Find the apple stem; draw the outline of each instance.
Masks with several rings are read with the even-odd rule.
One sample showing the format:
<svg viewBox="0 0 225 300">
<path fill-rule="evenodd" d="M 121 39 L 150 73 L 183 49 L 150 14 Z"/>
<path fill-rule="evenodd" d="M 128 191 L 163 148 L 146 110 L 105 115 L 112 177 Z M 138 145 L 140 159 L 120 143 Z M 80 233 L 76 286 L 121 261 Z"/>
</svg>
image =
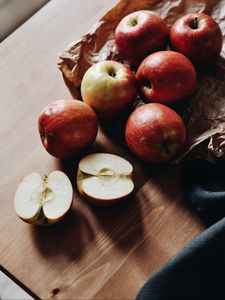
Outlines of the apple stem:
<svg viewBox="0 0 225 300">
<path fill-rule="evenodd" d="M 133 26 L 136 26 L 138 22 L 137 23 L 137 19 L 133 19 L 131 22 L 132 27 Z"/>
<path fill-rule="evenodd" d="M 148 81 L 145 86 L 149 89 L 153 88 L 152 87 L 150 82 Z"/>
<path fill-rule="evenodd" d="M 198 18 L 196 16 L 194 19 L 194 26 L 197 30 L 198 26 Z"/>
<path fill-rule="evenodd" d="M 117 77 L 116 76 L 116 73 L 115 72 L 111 72 L 110 74 L 109 72 L 109 76 L 113 78 Z"/>
<path fill-rule="evenodd" d="M 193 23 L 192 29 L 198 29 L 198 17 L 195 17 Z"/>
<path fill-rule="evenodd" d="M 163 148 L 166 154 L 169 155 L 170 153 L 170 141 L 165 141 L 163 144 Z"/>
<path fill-rule="evenodd" d="M 116 71 L 114 68 L 112 68 L 108 71 L 108 75 L 113 78 L 116 78 L 116 74 L 117 76 Z"/>
</svg>

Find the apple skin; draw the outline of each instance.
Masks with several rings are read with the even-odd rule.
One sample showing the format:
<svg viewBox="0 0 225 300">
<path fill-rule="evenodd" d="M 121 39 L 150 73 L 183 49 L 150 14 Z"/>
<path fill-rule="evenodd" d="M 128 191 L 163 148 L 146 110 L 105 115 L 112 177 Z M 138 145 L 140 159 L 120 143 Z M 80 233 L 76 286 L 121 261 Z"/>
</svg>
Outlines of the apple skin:
<svg viewBox="0 0 225 300">
<path fill-rule="evenodd" d="M 129 67 L 125 65 L 118 62 L 112 61 L 101 61 L 91 66 L 86 72 L 82 80 L 81 87 L 81 94 L 84 102 L 91 106 L 100 119 L 112 119 L 116 117 L 126 111 L 133 103 L 137 96 L 137 82 L 134 74 Z"/>
<path fill-rule="evenodd" d="M 169 31 L 166 24 L 162 18 L 158 15 L 151 11 L 147 10 L 140 10 L 132 13 L 124 17 L 117 26 L 115 32 L 115 41 L 118 51 L 124 59 L 134 66 L 139 65 L 144 58 L 148 55 L 154 52 L 165 49 L 168 43 L 169 39 Z"/>
<path fill-rule="evenodd" d="M 184 16 L 178 19 L 172 26 L 170 33 L 170 43 L 172 49 L 181 53 L 188 57 L 196 67 L 205 67 L 214 63 L 214 61 L 218 58 L 222 48 L 223 39 L 221 30 L 219 26 L 213 19 L 213 18 L 205 14 L 199 13 L 192 13 Z"/>
<path fill-rule="evenodd" d="M 172 109 L 164 105 L 156 103 L 148 103 L 150 104 L 145 104 L 137 108 L 130 116 L 127 122 L 125 135 L 128 148 L 139 158 L 145 162 L 154 163 L 160 163 L 169 162 L 176 158 L 181 153 L 186 141 L 186 130 L 183 122 L 180 116 Z"/>
<path fill-rule="evenodd" d="M 146 101 L 151 102 L 159 103 L 167 105 L 180 103 L 188 99 L 193 95 L 196 89 L 196 71 L 193 65 L 190 60 L 183 55 L 177 52 L 173 51 L 160 51 L 154 53 L 150 55 L 142 62 L 137 71 L 136 76 L 138 81 L 139 87 L 139 91 L 141 95 Z"/>
<path fill-rule="evenodd" d="M 98 123 L 96 114 L 88 105 L 78 100 L 69 100 L 61 99 L 63 100 L 58 100 L 50 104 L 43 109 L 38 120 L 38 127 L 41 140 L 43 145 L 48 152 L 55 157 L 62 159 L 70 158 L 73 157 L 93 144 L 96 138 L 98 130 Z"/>
</svg>

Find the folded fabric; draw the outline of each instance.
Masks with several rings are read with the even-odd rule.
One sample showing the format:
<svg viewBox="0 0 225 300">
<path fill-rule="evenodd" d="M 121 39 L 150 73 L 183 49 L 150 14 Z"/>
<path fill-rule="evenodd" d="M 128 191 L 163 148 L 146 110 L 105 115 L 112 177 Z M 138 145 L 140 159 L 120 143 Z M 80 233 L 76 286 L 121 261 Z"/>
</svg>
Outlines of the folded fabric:
<svg viewBox="0 0 225 300">
<path fill-rule="evenodd" d="M 184 164 L 182 171 L 183 177 L 183 186 L 184 194 L 186 199 L 189 203 L 191 207 L 207 225 L 211 225 L 225 216 L 225 162 L 221 161 L 218 163 L 214 164 L 204 161 L 195 161 Z"/>
<path fill-rule="evenodd" d="M 209 228 L 181 250 L 178 254 L 167 263 L 155 274 L 148 280 L 138 294 L 136 300 L 192 300 L 219 300 L 225 299 L 225 217 L 225 199 L 225 163 L 221 162 L 215 165 L 201 161 L 184 164 L 183 171 L 184 193 L 191 206 L 207 224 L 212 224 L 214 221 L 222 219 Z"/>
<path fill-rule="evenodd" d="M 223 219 L 212 226 L 188 245 L 164 266 L 151 278 L 146 283 L 139 293 L 136 299 L 139 300 L 157 300 L 161 299 L 176 300 L 210 300 L 225 299 L 225 219 Z"/>
</svg>

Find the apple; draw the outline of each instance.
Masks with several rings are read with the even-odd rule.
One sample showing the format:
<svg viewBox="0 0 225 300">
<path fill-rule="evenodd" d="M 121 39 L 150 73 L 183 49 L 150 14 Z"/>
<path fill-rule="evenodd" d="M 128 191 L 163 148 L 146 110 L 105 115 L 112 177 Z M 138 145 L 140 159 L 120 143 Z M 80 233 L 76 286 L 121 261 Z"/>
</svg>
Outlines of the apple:
<svg viewBox="0 0 225 300">
<path fill-rule="evenodd" d="M 186 140 L 186 130 L 183 122 L 180 116 L 172 109 L 164 105 L 157 103 L 148 103 L 150 104 L 145 104 L 137 108 L 129 117 L 126 126 L 125 137 L 128 148 L 139 158 L 146 162 L 153 163 L 159 163 L 170 162 L 178 156 L 184 147 Z"/>
<path fill-rule="evenodd" d="M 137 84 L 135 76 L 128 66 L 122 64 L 118 62 L 112 61 L 101 61 L 91 66 L 86 72 L 83 77 L 81 85 L 81 94 L 84 102 L 91 106 L 99 117 L 102 119 L 111 119 L 116 117 L 126 111 L 130 107 L 131 107 L 137 95 Z"/>
<path fill-rule="evenodd" d="M 115 41 L 118 51 L 124 59 L 134 66 L 139 65 L 144 58 L 148 55 L 154 52 L 165 49 L 169 40 L 169 31 L 165 22 L 160 16 L 153 12 L 149 10 L 139 10 L 141 11 L 136 11 L 124 17 L 117 26 L 115 32 Z"/>
<path fill-rule="evenodd" d="M 81 101 L 75 100 L 66 100 L 58 100 L 46 106 L 41 113 L 38 120 L 38 127 L 43 146 L 53 156 L 64 159 L 72 157 L 76 155 L 93 144 L 97 136 L 98 128 L 97 116 L 91 107 Z"/>
<path fill-rule="evenodd" d="M 196 71 L 193 65 L 188 58 L 181 54 L 177 52 L 171 51 L 160 51 L 154 53 L 150 55 L 142 62 L 137 71 L 136 76 L 138 81 L 140 94 L 146 101 L 151 102 L 159 103 L 167 105 L 174 104 L 181 102 L 190 98 L 194 93 L 196 89 Z"/>
<path fill-rule="evenodd" d="M 172 26 L 170 33 L 170 41 L 172 49 L 181 53 L 188 57 L 192 61 L 195 66 L 201 67 L 205 67 L 214 63 L 217 58 L 218 58 L 222 48 L 223 39 L 221 30 L 217 22 L 213 20 L 213 18 L 205 14 L 199 13 L 193 13 L 184 16 L 178 19 Z"/>
<path fill-rule="evenodd" d="M 83 197 L 87 199 L 91 203 L 97 205 L 107 205 L 118 202 L 124 199 L 131 194 L 134 188 L 133 175 L 133 168 L 131 164 L 126 160 L 116 155 L 111 154 L 107 153 L 93 153 L 95 154 L 90 154 L 81 159 L 79 163 L 77 177 L 77 184 L 78 190 Z"/>
<path fill-rule="evenodd" d="M 70 181 L 64 173 L 60 171 L 54 171 L 48 176 L 43 177 L 38 173 L 32 173 L 26 176 L 23 180 L 19 185 L 15 193 L 14 200 L 14 208 L 17 215 L 23 220 L 28 223 L 36 225 L 45 225 L 54 223 L 59 221 L 64 218 L 66 214 L 69 210 L 72 204 L 73 193 L 73 189 Z"/>
</svg>

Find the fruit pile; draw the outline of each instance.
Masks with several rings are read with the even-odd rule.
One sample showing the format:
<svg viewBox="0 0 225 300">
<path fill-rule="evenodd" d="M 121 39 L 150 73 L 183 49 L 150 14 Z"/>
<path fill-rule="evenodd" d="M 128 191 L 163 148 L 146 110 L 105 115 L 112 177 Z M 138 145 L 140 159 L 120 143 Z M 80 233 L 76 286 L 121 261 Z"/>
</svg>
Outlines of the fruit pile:
<svg viewBox="0 0 225 300">
<path fill-rule="evenodd" d="M 122 58 L 124 63 L 113 61 L 101 61 L 93 65 L 87 70 L 82 79 L 81 88 L 82 101 L 74 100 L 58 100 L 45 107 L 41 113 L 38 122 L 38 126 L 42 144 L 50 154 L 61 159 L 71 158 L 83 152 L 93 144 L 97 136 L 98 130 L 98 120 L 110 121 L 113 126 L 118 119 L 131 110 L 138 96 L 146 103 L 133 110 L 127 119 L 125 129 L 125 141 L 131 152 L 140 159 L 149 163 L 161 163 L 170 162 L 183 152 L 186 142 L 186 130 L 182 119 L 175 110 L 177 105 L 186 101 L 190 101 L 196 90 L 197 78 L 196 71 L 207 67 L 218 59 L 222 46 L 222 33 L 219 26 L 210 16 L 200 13 L 188 14 L 178 19 L 169 30 L 164 20 L 152 11 L 143 10 L 134 12 L 123 18 L 117 26 L 115 32 L 115 41 L 117 49 Z M 27 222 L 39 224 L 55 222 L 64 216 L 72 204 L 72 188 L 70 183 L 62 172 L 54 172 L 47 177 L 41 178 L 40 174 L 34 173 L 27 176 L 18 188 L 14 198 L 15 209 L 18 215 Z M 130 194 L 134 187 L 132 176 L 133 169 L 129 162 L 122 158 L 111 154 L 104 153 L 88 154 L 80 161 L 78 170 L 77 181 L 78 190 L 86 199 L 95 204 L 105 204 L 119 201 Z"/>
<path fill-rule="evenodd" d="M 117 120 L 129 111 L 133 107 L 138 94 L 146 104 L 133 111 L 129 117 L 126 125 L 125 136 L 127 145 L 134 154 L 144 161 L 154 163 L 169 162 L 177 157 L 184 148 L 186 140 L 185 127 L 181 119 L 174 110 L 176 106 L 186 101 L 190 101 L 196 90 L 196 68 L 200 69 L 212 64 L 219 56 L 222 46 L 222 33 L 219 26 L 210 16 L 200 13 L 188 14 L 178 19 L 169 30 L 164 20 L 152 11 L 142 10 L 131 13 L 123 18 L 115 29 L 115 43 L 124 63 L 113 61 L 101 61 L 91 66 L 83 76 L 81 84 L 81 94 L 83 102 L 75 100 L 61 100 L 48 105 L 43 111 L 39 119 L 39 129 L 43 145 L 50 154 L 59 158 L 67 158 L 72 157 L 92 144 L 97 134 L 97 120 L 111 120 L 114 126 L 113 120 Z M 173 50 L 165 50 L 168 46 Z"/>
</svg>

